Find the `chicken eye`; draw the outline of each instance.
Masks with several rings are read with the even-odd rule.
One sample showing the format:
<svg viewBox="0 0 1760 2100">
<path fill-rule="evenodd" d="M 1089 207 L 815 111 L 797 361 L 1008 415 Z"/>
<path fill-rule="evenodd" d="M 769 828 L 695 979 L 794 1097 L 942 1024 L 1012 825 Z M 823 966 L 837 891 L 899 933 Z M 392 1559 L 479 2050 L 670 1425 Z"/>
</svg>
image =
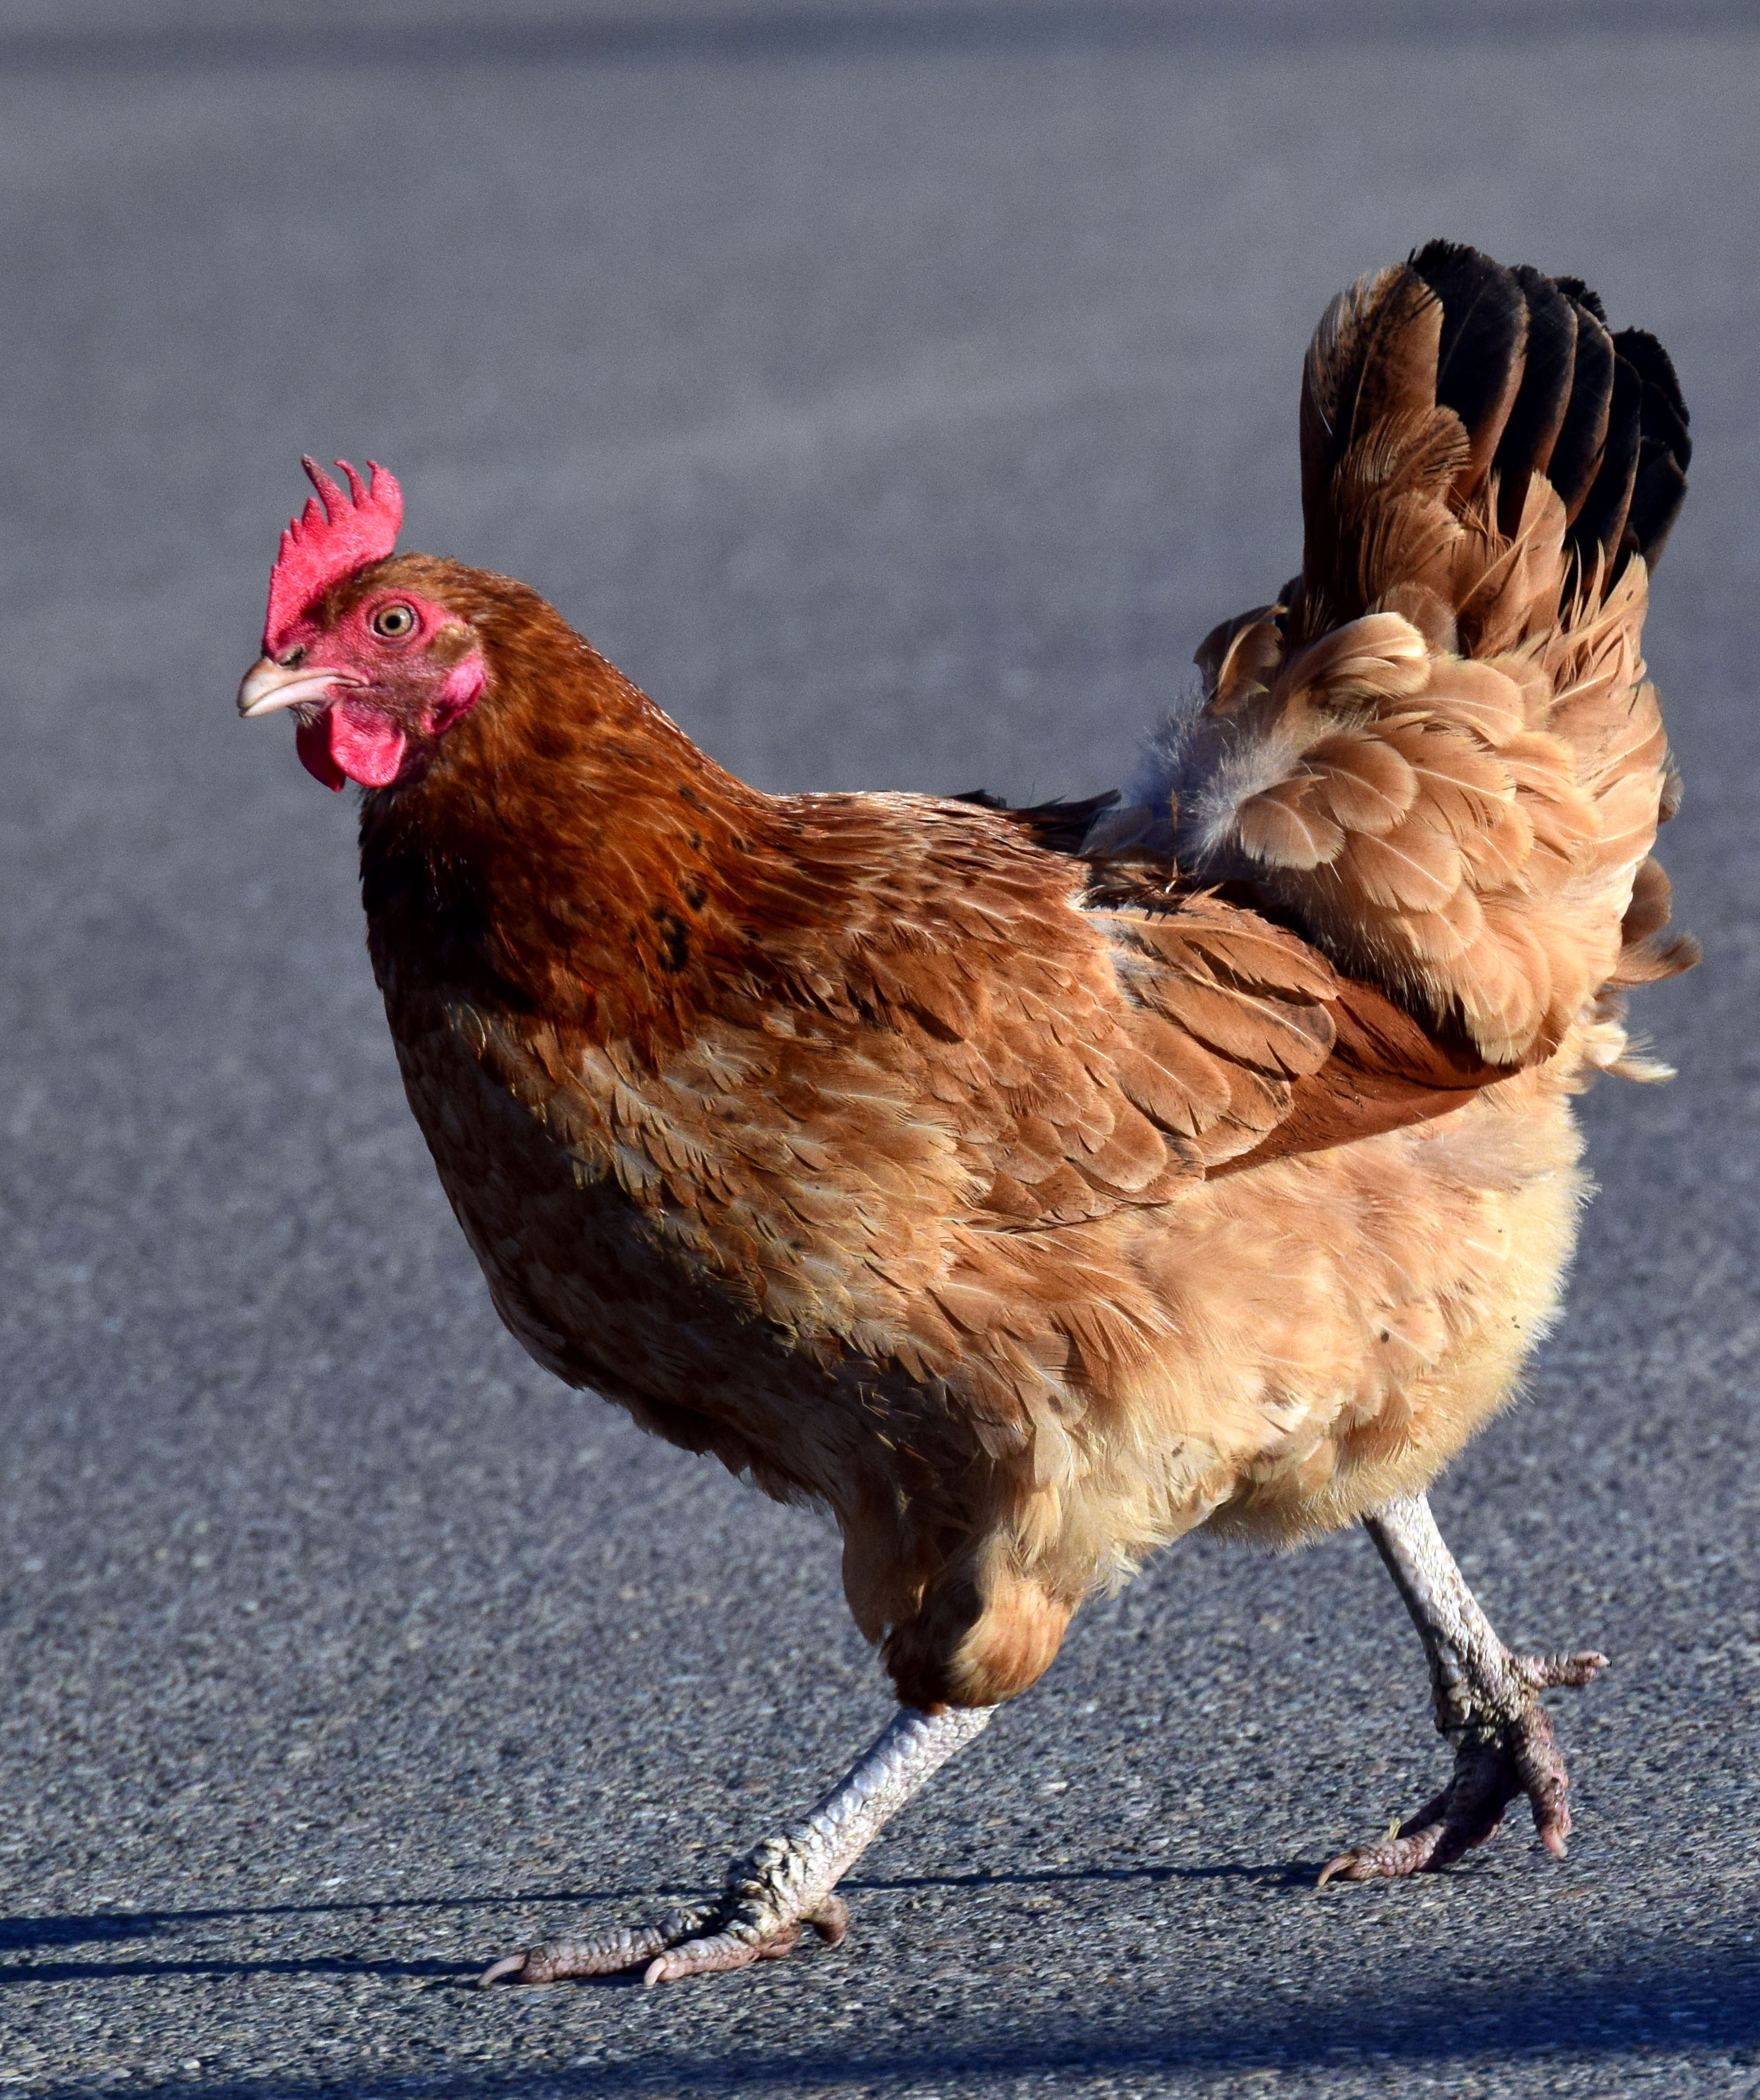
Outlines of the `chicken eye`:
<svg viewBox="0 0 1760 2100">
<path fill-rule="evenodd" d="M 373 632 L 382 638 L 395 640 L 404 638 L 413 632 L 417 624 L 417 616 L 410 607 L 402 604 L 391 604 L 382 607 L 373 615 L 370 624 Z"/>
</svg>

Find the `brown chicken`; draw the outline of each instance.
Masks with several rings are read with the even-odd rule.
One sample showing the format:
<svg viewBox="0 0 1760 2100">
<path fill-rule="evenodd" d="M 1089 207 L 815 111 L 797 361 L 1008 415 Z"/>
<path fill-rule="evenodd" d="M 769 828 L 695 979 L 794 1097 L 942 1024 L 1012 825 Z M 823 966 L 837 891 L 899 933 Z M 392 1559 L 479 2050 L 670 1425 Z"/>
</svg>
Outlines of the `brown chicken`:
<svg viewBox="0 0 1760 2100">
<path fill-rule="evenodd" d="M 644 1964 L 651 1982 L 787 1953 L 806 1925 L 841 1936 L 838 1878 L 926 1776 L 1048 1666 L 1079 1604 L 1198 1524 L 1281 1544 L 1362 1520 L 1423 1636 L 1453 1776 L 1394 1836 L 1334 1859 L 1325 1873 L 1353 1880 L 1442 1867 L 1487 1838 L 1524 1793 L 1546 1846 L 1564 1851 L 1567 1782 L 1537 1693 L 1590 1679 L 1603 1658 L 1506 1652 L 1449 1559 L 1423 1498 L 1430 1479 L 1507 1400 L 1556 1308 L 1585 1189 L 1570 1100 L 1599 1070 L 1656 1076 L 1625 1044 L 1620 993 L 1688 966 L 1650 846 L 1674 795 L 1657 702 L 1639 655 L 1648 571 L 1683 499 L 1690 446 L 1674 369 L 1651 336 L 1611 333 L 1592 293 L 1438 243 L 1343 293 L 1316 333 L 1302 383 L 1303 567 L 1278 600 L 1220 626 L 1199 651 L 1202 688 L 1156 740 L 1125 796 L 1035 810 L 898 794 L 765 795 L 726 774 L 528 589 L 394 546 L 402 506 L 390 475 L 329 482 L 285 536 L 244 713 L 293 709 L 301 758 L 321 780 L 362 784 L 361 857 L 369 942 L 410 1101 L 502 1319 L 537 1361 L 669 1440 L 836 1518 L 849 1605 L 895 1683 L 902 1711 L 873 1748 L 807 1815 L 734 1864 L 719 1895 L 629 1929 L 511 1954 L 487 1974 L 539 1980 Z"/>
</svg>

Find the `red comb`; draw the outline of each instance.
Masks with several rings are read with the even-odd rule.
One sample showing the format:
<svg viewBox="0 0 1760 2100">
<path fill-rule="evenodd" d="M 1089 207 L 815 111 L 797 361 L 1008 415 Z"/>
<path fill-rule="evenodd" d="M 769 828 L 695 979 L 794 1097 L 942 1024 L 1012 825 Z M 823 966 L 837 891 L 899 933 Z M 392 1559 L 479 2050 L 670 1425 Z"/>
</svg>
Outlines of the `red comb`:
<svg viewBox="0 0 1760 2100">
<path fill-rule="evenodd" d="M 276 655 L 287 630 L 328 587 L 354 571 L 390 554 L 395 545 L 402 518 L 402 493 L 394 476 L 369 461 L 370 484 L 365 484 L 348 461 L 337 461 L 349 483 L 347 494 L 311 458 L 304 457 L 302 464 L 317 494 L 282 533 L 277 561 L 271 574 L 264 638 L 265 653 Z"/>
</svg>

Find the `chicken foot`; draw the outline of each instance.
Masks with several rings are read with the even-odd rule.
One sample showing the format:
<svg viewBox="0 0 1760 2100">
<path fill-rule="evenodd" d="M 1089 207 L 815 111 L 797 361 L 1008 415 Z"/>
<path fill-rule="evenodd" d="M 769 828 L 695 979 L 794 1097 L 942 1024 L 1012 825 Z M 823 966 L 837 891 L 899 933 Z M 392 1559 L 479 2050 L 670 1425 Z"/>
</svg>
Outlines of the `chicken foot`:
<svg viewBox="0 0 1760 2100">
<path fill-rule="evenodd" d="M 933 1714 L 906 1706 L 838 1784 L 802 1818 L 730 1864 L 720 1897 L 677 1908 L 646 1926 L 547 1943 L 496 1961 L 479 1979 L 485 1987 L 501 1979 L 534 1983 L 628 1970 L 643 1964 L 646 1986 L 781 1957 L 793 1950 L 807 1925 L 829 1944 L 840 1942 L 848 1930 L 848 1910 L 834 1886 L 893 1816 L 947 1759 L 983 1732 L 996 1708 L 947 1708 Z"/>
<path fill-rule="evenodd" d="M 1425 1495 L 1398 1498 L 1363 1521 L 1423 1641 L 1429 1661 L 1437 1730 L 1455 1746 L 1455 1770 L 1444 1790 L 1383 1840 L 1350 1849 L 1327 1863 L 1318 1882 L 1394 1877 L 1445 1868 L 1493 1835 L 1512 1799 L 1526 1795 L 1542 1843 L 1555 1857 L 1564 1857 L 1570 1824 L 1567 1772 L 1537 1694 L 1550 1687 L 1586 1685 L 1608 1661 L 1596 1652 L 1525 1657 L 1506 1649 L 1482 1611 L 1442 1538 Z"/>
</svg>

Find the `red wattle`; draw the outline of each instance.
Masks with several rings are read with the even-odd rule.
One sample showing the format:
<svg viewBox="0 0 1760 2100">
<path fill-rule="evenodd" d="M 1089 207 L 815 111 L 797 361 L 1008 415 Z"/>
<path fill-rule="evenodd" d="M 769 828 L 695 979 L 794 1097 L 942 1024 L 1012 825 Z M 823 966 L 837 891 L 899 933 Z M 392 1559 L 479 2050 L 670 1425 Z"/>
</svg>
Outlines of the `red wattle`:
<svg viewBox="0 0 1760 2100">
<path fill-rule="evenodd" d="M 329 754 L 333 762 L 346 777 L 365 787 L 377 788 L 391 784 L 401 768 L 406 741 L 404 733 L 381 710 L 367 704 L 346 700 L 336 703 L 326 712 L 329 726 Z"/>
<path fill-rule="evenodd" d="M 301 763 L 321 784 L 339 792 L 346 783 L 346 776 L 332 756 L 328 712 L 313 721 L 300 720 L 296 727 L 296 750 Z"/>
</svg>

